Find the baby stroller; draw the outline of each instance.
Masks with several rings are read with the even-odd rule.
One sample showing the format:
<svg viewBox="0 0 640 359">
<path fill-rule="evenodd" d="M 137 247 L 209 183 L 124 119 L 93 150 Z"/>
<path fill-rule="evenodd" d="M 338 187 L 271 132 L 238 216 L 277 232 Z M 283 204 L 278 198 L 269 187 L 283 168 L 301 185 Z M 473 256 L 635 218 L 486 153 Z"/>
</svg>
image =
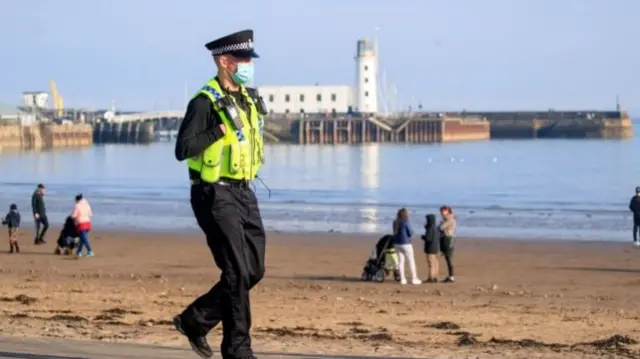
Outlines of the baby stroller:
<svg viewBox="0 0 640 359">
<path fill-rule="evenodd" d="M 392 235 L 385 235 L 377 241 L 376 245 L 373 249 L 371 254 L 366 263 L 361 276 L 361 281 L 368 281 L 383 282 L 387 276 L 393 273 L 395 281 L 399 281 L 400 279 L 399 271 L 397 267 L 397 257 L 394 245 L 394 239 Z"/>
<path fill-rule="evenodd" d="M 63 228 L 60 233 L 59 237 L 57 241 L 57 247 L 55 250 L 54 254 L 58 255 L 62 254 L 66 255 L 70 255 L 76 247 L 79 241 L 79 234 L 77 231 L 75 222 L 73 218 L 71 216 L 67 217 Z"/>
</svg>

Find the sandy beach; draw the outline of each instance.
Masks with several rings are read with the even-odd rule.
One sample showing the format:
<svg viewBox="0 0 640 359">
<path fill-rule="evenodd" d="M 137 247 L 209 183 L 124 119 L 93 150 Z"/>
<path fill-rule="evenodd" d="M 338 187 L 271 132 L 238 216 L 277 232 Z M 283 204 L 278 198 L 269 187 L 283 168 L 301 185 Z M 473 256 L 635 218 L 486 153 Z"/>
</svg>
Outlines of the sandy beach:
<svg viewBox="0 0 640 359">
<path fill-rule="evenodd" d="M 323 235 L 302 235 L 271 233 L 268 240 L 267 277 L 252 293 L 254 346 L 257 351 L 274 352 L 450 358 L 640 358 L 640 321 L 640 252 L 628 244 L 610 243 L 508 241 L 488 239 L 459 239 L 457 246 L 457 283 L 402 286 L 392 281 L 381 283 L 361 283 L 359 277 L 364 262 L 377 238 L 373 236 Z M 0 296 L 1 310 L 0 333 L 4 335 L 132 342 L 184 346 L 189 345 L 170 325 L 171 318 L 197 296 L 209 289 L 219 275 L 202 237 L 196 233 L 183 235 L 127 233 L 98 231 L 92 236 L 97 257 L 77 260 L 53 255 L 53 244 L 37 247 L 30 244 L 30 232 L 21 235 L 22 254 L 0 254 Z M 419 239 L 415 244 L 419 271 L 424 278 L 428 272 Z M 213 347 L 218 348 L 220 331 L 219 327 L 209 336 Z"/>
</svg>

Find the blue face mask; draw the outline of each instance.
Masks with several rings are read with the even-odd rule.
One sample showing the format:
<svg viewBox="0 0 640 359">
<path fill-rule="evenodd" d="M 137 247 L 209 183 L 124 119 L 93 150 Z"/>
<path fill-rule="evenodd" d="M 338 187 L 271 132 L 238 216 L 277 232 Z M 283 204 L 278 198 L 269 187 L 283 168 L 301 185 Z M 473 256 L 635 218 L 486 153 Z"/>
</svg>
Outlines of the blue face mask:
<svg viewBox="0 0 640 359">
<path fill-rule="evenodd" d="M 254 71 L 254 67 L 252 62 L 244 63 L 238 63 L 237 67 L 237 71 L 232 75 L 232 79 L 238 84 L 243 85 L 249 82 L 253 79 Z"/>
</svg>

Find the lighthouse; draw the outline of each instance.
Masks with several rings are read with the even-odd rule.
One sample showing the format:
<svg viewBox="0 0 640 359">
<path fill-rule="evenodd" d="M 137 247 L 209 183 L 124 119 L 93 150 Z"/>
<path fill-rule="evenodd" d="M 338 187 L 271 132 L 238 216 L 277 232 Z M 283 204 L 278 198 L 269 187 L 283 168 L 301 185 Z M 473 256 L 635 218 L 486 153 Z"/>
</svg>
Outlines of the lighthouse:
<svg viewBox="0 0 640 359">
<path fill-rule="evenodd" d="M 356 82 L 355 86 L 356 112 L 367 114 L 376 114 L 378 111 L 377 76 L 377 57 L 376 50 L 372 43 L 365 40 L 359 40 L 357 43 L 357 48 L 355 60 L 356 66 Z"/>
</svg>

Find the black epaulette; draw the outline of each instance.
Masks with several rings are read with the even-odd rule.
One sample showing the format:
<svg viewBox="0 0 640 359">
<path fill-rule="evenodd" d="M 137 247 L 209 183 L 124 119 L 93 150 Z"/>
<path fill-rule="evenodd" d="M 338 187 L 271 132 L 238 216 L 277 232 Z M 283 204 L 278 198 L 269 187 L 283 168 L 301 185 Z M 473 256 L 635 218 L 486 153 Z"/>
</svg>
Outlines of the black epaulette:
<svg viewBox="0 0 640 359">
<path fill-rule="evenodd" d="M 246 87 L 247 92 L 252 99 L 257 99 L 259 95 L 258 94 L 258 90 L 255 88 Z"/>
<path fill-rule="evenodd" d="M 257 89 L 247 87 L 246 89 L 248 94 L 252 99 L 254 102 L 259 113 L 264 116 L 268 113 L 266 106 L 263 99 L 259 94 Z"/>
</svg>

